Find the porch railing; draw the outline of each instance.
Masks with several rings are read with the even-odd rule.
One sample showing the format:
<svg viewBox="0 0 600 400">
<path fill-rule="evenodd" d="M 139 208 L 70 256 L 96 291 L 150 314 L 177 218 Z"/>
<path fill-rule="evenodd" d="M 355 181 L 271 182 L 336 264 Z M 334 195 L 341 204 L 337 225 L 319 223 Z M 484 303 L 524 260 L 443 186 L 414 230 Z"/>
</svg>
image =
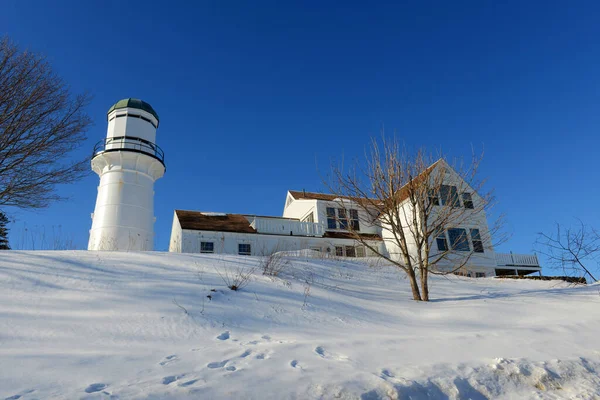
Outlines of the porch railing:
<svg viewBox="0 0 600 400">
<path fill-rule="evenodd" d="M 537 255 L 533 254 L 525 254 L 503 253 L 495 253 L 496 262 L 497 266 L 505 266 L 540 267 L 539 261 Z"/>
</svg>

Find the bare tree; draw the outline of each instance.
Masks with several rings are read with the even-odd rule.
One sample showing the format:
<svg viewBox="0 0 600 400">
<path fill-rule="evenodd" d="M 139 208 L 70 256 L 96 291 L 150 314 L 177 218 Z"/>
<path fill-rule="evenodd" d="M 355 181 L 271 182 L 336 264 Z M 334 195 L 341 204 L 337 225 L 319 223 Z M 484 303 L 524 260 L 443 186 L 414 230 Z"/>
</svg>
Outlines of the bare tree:
<svg viewBox="0 0 600 400">
<path fill-rule="evenodd" d="M 538 233 L 538 239 L 535 244 L 538 252 L 545 256 L 552 267 L 562 270 L 565 274 L 570 276 L 575 275 L 582 277 L 589 276 L 593 281 L 597 281 L 595 277 L 592 273 L 592 265 L 596 264 L 596 269 L 600 264 L 600 232 L 585 225 L 582 221 L 579 221 L 578 227 L 574 229 L 561 227 L 557 222 L 556 226 L 556 230 L 554 234 Z"/>
<path fill-rule="evenodd" d="M 53 72 L 48 62 L 43 57 L 26 51 L 22 52 L 6 37 L 0 39 L 0 205 L 24 208 L 42 208 L 61 198 L 55 191 L 55 186 L 59 184 L 70 183 L 84 176 L 89 170 L 88 159 L 72 161 L 67 158 L 68 154 L 79 147 L 86 138 L 85 133 L 91 122 L 84 109 L 88 102 L 88 95 L 73 96 L 67 84 Z"/>
<path fill-rule="evenodd" d="M 373 138 L 365 163 L 356 162 L 347 173 L 341 165 L 333 165 L 330 189 L 338 198 L 338 212 L 336 216 L 340 228 L 346 229 L 354 240 L 363 245 L 373 253 L 406 272 L 411 286 L 413 299 L 419 301 L 429 301 L 428 274 L 447 274 L 456 272 L 467 265 L 474 253 L 487 258 L 485 252 L 492 249 L 492 236 L 497 236 L 502 218 L 488 228 L 485 212 L 492 206 L 492 193 L 483 191 L 484 182 L 475 180 L 482 156 L 474 156 L 467 168 L 461 164 L 451 167 L 443 155 L 435 158 L 424 150 L 409 154 L 395 139 L 390 141 L 383 138 L 380 142 Z M 378 246 L 369 235 L 364 235 L 360 227 L 380 225 L 385 246 Z"/>
</svg>

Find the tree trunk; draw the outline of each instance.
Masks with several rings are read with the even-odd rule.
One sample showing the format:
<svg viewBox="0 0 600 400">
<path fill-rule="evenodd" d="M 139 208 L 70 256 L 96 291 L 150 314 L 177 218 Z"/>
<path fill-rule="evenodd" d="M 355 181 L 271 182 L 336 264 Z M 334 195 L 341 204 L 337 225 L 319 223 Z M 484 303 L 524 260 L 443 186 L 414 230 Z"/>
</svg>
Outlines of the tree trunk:
<svg viewBox="0 0 600 400">
<path fill-rule="evenodd" d="M 421 288 L 422 300 L 425 301 L 429 301 L 428 277 L 428 272 L 427 268 L 423 268 L 421 271 Z"/>
<path fill-rule="evenodd" d="M 410 282 L 413 296 L 413 300 L 418 301 L 422 301 L 421 295 L 418 284 L 417 278 L 415 273 L 414 270 L 410 269 L 409 268 L 408 275 Z"/>
</svg>

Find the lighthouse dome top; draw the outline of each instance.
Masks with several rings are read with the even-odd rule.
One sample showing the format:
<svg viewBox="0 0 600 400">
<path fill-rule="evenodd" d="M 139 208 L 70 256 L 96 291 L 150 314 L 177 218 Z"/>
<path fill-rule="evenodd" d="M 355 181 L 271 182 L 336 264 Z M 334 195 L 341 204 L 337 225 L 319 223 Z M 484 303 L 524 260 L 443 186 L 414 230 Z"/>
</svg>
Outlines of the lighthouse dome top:
<svg viewBox="0 0 600 400">
<path fill-rule="evenodd" d="M 150 104 L 142 100 L 133 98 L 128 98 L 117 101 L 108 111 L 107 114 L 109 114 L 113 111 L 118 109 L 129 108 L 140 109 L 147 112 L 151 114 L 155 117 L 157 121 L 159 121 L 159 117 L 157 113 Z"/>
</svg>

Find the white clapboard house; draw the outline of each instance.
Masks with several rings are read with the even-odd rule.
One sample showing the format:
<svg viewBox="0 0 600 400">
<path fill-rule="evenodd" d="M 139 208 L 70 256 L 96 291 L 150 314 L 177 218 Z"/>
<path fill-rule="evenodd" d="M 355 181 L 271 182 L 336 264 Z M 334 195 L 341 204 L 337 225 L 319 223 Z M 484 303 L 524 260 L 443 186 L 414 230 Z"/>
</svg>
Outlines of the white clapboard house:
<svg viewBox="0 0 600 400">
<path fill-rule="evenodd" d="M 282 217 L 178 210 L 174 213 L 169 252 L 231 254 L 265 256 L 274 252 L 310 249 L 320 252 L 316 254 L 344 257 L 366 257 L 373 256 L 372 252 L 352 237 L 348 231 L 349 226 L 372 246 L 394 258 L 399 258 L 400 254 L 390 239 L 392 231 L 378 220 L 366 215 L 361 207 L 353 208 L 349 199 L 339 199 L 336 195 L 289 190 L 287 194 Z M 490 243 L 486 243 L 489 237 L 488 221 L 484 212 L 478 210 L 461 226 L 448 228 L 444 234 L 437 238 L 434 245 L 438 249 L 451 248 L 458 251 L 464 250 L 472 253 L 462 272 L 473 277 L 480 277 L 511 274 L 525 274 L 541 271 L 537 256 L 533 255 L 496 253 Z M 479 199 L 477 193 L 463 193 L 458 199 L 460 207 L 473 208 L 473 202 Z M 445 163 L 447 171 L 451 171 L 450 182 L 460 177 Z M 449 183 L 447 187 L 450 192 L 457 189 Z M 465 237 L 469 240 L 456 240 Z"/>
</svg>

